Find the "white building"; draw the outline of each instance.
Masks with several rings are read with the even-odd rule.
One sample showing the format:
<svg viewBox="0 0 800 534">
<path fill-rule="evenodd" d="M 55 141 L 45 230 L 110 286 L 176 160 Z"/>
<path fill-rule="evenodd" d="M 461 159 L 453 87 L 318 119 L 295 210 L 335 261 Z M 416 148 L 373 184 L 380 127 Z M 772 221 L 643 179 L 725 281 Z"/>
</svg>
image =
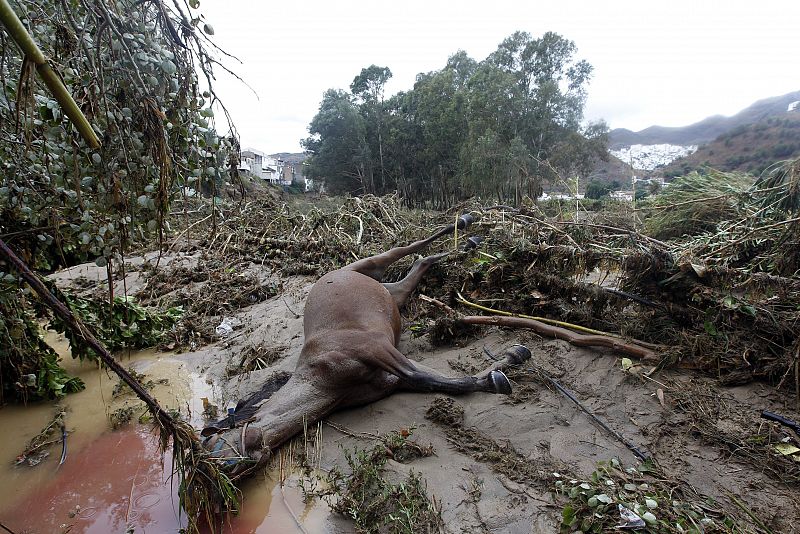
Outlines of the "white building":
<svg viewBox="0 0 800 534">
<path fill-rule="evenodd" d="M 248 171 L 254 175 L 267 181 L 274 184 L 283 184 L 283 168 L 284 164 L 283 160 L 276 159 L 262 152 L 252 148 L 247 148 L 241 151 L 240 158 L 239 170 Z"/>
</svg>

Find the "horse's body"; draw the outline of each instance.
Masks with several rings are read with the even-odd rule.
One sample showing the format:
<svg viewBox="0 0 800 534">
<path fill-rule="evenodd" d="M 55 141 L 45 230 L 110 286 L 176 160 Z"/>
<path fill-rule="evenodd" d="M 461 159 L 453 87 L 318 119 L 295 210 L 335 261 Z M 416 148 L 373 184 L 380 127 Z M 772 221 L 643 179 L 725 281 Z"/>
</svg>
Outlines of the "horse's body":
<svg viewBox="0 0 800 534">
<path fill-rule="evenodd" d="M 241 428 L 223 430 L 216 426 L 205 429 L 203 435 L 213 434 L 207 445 L 223 457 L 234 459 L 254 458 L 256 467 L 263 464 L 277 447 L 302 430 L 304 424 L 314 423 L 339 408 L 363 405 L 384 398 L 401 389 L 415 391 L 439 391 L 453 394 L 480 391 L 510 394 L 511 384 L 501 371 L 491 371 L 479 377 L 448 378 L 419 368 L 398 350 L 401 323 L 399 311 L 428 268 L 444 255 L 432 256 L 417 261 L 405 279 L 396 283 L 381 283 L 382 276 L 388 266 L 404 256 L 418 252 L 440 236 L 453 232 L 455 225 L 450 225 L 429 238 L 354 263 L 325 275 L 315 283 L 308 295 L 304 313 L 304 343 L 295 372 L 284 386 L 263 403 L 257 396 L 237 406 L 237 419 L 248 419 Z M 236 477 L 255 468 L 250 464 L 238 463 L 233 471 Z M 464 228 L 473 220 L 468 214 L 459 219 L 458 228 Z"/>
</svg>

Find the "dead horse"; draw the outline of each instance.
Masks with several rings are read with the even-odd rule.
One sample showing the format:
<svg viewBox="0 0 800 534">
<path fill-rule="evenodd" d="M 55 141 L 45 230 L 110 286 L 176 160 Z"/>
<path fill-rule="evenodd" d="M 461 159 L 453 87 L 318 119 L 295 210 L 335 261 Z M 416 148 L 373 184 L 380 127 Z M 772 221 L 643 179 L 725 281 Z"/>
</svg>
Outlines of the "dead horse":
<svg viewBox="0 0 800 534">
<path fill-rule="evenodd" d="M 451 378 L 418 367 L 397 349 L 400 336 L 401 320 L 399 312 L 429 267 L 444 257 L 447 253 L 425 257 L 416 261 L 405 278 L 395 283 L 381 283 L 384 272 L 391 264 L 408 255 L 420 252 L 436 239 L 453 233 L 455 228 L 464 229 L 474 220 L 470 214 L 464 214 L 458 220 L 427 238 L 353 263 L 324 275 L 314 285 L 308 295 L 304 313 L 304 342 L 295 371 L 284 385 L 270 384 L 250 398 L 239 403 L 233 415 L 205 428 L 202 432 L 207 448 L 226 461 L 233 477 L 238 478 L 263 466 L 279 446 L 303 430 L 303 425 L 315 423 L 338 409 L 364 405 L 386 397 L 397 391 L 439 392 L 457 394 L 479 391 L 506 394 L 511 393 L 511 384 L 503 371 L 493 370 L 475 376 Z"/>
</svg>

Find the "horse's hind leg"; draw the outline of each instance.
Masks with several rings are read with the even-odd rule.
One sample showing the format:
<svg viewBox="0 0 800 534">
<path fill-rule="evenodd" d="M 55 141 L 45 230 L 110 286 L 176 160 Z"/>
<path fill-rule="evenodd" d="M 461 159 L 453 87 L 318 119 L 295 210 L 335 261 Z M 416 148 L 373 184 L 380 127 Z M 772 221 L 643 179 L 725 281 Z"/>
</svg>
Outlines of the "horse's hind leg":
<svg viewBox="0 0 800 534">
<path fill-rule="evenodd" d="M 443 253 L 426 257 L 418 260 L 414 263 L 409 272 L 402 280 L 392 283 L 382 283 L 386 287 L 397 304 L 398 308 L 403 308 L 411 294 L 418 284 L 429 267 L 448 255 L 450 253 Z"/>
<path fill-rule="evenodd" d="M 511 383 L 502 371 L 493 369 L 480 375 L 455 378 L 447 377 L 432 370 L 424 369 L 415 364 L 394 347 L 387 347 L 373 355 L 372 363 L 377 365 L 387 372 L 396 376 L 400 379 L 399 388 L 403 390 L 425 392 L 439 392 L 451 394 L 461 394 L 479 391 L 502 394 L 510 394 L 512 389 Z"/>
<path fill-rule="evenodd" d="M 452 234 L 455 230 L 457 224 L 450 224 L 438 231 L 428 238 L 417 241 L 409 245 L 400 247 L 396 247 L 378 255 L 359 260 L 344 267 L 344 269 L 355 271 L 370 277 L 380 282 L 386 270 L 391 264 L 408 255 L 420 252 L 437 239 L 445 235 Z M 459 217 L 457 225 L 459 229 L 463 229 L 473 222 L 473 217 L 469 214 L 464 214 Z"/>
</svg>

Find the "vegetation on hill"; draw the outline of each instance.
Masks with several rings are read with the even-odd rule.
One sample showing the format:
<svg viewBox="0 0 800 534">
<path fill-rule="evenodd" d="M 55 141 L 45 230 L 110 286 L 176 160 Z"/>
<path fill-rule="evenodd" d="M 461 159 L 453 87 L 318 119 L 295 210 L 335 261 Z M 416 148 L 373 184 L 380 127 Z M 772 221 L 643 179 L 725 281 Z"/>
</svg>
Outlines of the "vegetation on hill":
<svg viewBox="0 0 800 534">
<path fill-rule="evenodd" d="M 681 176 L 696 170 L 711 168 L 723 171 L 736 171 L 759 175 L 777 161 L 800 157 L 800 112 L 788 112 L 780 115 L 770 117 L 754 123 L 740 125 L 719 136 L 712 142 L 702 146 L 693 154 L 673 161 L 663 170 L 666 177 Z"/>
<path fill-rule="evenodd" d="M 335 193 L 384 193 L 399 190 L 408 204 L 443 208 L 472 194 L 518 202 L 524 195 L 537 198 L 545 181 L 556 182 L 560 176 L 588 175 L 595 161 L 606 157 L 606 126 L 602 123 L 581 127 L 587 84 L 593 68 L 585 61 L 575 59 L 575 43 L 549 32 L 538 39 L 520 31 L 505 39 L 489 57 L 479 62 L 458 51 L 441 70 L 419 74 L 413 89 L 385 99 L 383 90 L 392 73 L 388 68 L 371 65 L 354 78 L 349 92 L 331 89 L 324 94 L 319 110 L 309 126 L 310 137 L 302 142 L 309 155 L 308 176 L 325 180 L 328 190 Z"/>
</svg>

